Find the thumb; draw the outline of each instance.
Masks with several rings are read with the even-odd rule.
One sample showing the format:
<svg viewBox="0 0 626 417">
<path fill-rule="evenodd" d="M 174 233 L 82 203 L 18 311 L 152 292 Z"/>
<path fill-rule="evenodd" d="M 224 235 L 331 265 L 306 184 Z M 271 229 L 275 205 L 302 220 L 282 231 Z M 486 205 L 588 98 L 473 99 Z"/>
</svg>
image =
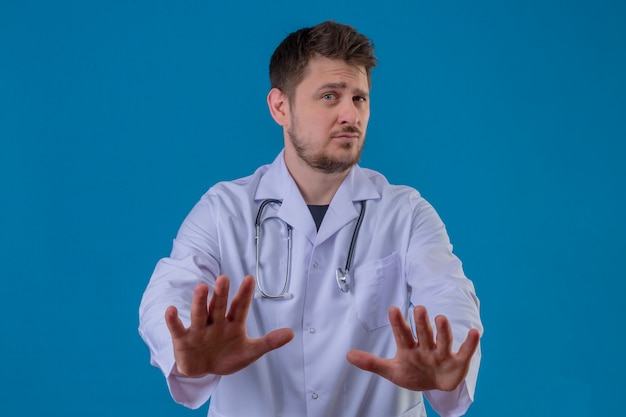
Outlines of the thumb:
<svg viewBox="0 0 626 417">
<path fill-rule="evenodd" d="M 390 378 L 389 371 L 389 361 L 374 355 L 370 353 L 358 350 L 352 350 L 348 352 L 346 359 L 353 365 L 363 370 L 375 373 L 386 378 Z"/>
<path fill-rule="evenodd" d="M 261 355 L 262 355 L 272 350 L 279 348 L 283 346 L 289 342 L 294 338 L 294 333 L 292 329 L 288 328 L 282 328 L 273 331 L 258 339 L 257 340 L 259 343 L 258 347 Z"/>
</svg>

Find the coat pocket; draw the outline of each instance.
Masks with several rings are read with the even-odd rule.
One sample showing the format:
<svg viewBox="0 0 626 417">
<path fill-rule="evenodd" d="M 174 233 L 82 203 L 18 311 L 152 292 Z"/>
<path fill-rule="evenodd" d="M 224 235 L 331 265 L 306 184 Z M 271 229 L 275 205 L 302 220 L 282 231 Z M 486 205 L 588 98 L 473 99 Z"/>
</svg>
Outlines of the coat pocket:
<svg viewBox="0 0 626 417">
<path fill-rule="evenodd" d="M 400 256 L 395 252 L 384 258 L 370 262 L 355 268 L 353 273 L 356 310 L 358 318 L 367 330 L 371 331 L 389 324 L 388 311 L 391 306 L 402 308 L 405 303 L 406 289 L 402 278 Z"/>
</svg>

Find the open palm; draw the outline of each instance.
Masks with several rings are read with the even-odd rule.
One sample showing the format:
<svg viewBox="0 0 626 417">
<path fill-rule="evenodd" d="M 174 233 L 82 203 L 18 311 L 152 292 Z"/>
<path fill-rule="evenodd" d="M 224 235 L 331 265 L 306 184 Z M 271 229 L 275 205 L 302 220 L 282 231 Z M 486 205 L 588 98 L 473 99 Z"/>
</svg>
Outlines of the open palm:
<svg viewBox="0 0 626 417">
<path fill-rule="evenodd" d="M 230 308 L 227 313 L 229 286 L 229 279 L 225 276 L 219 276 L 216 280 L 213 293 L 207 305 L 209 289 L 207 285 L 201 283 L 195 288 L 191 308 L 191 323 L 187 329 L 178 316 L 178 310 L 172 306 L 166 310 L 165 319 L 172 338 L 177 371 L 182 375 L 195 377 L 208 374 L 223 375 L 231 374 L 246 367 L 271 350 L 278 348 L 291 341 L 294 335 L 291 329 L 277 329 L 260 338 L 248 338 L 245 324 L 254 291 L 254 281 L 252 276 L 246 276 L 232 300 Z"/>
<path fill-rule="evenodd" d="M 465 341 L 460 347 L 457 353 L 452 352 L 452 334 L 448 319 L 444 316 L 436 316 L 435 321 L 437 328 L 437 335 L 435 340 L 426 309 L 422 306 L 416 306 L 414 310 L 415 323 L 417 339 L 413 337 L 410 327 L 404 319 L 400 310 L 394 307 L 390 309 L 388 314 L 397 346 L 397 352 L 395 357 L 391 359 L 384 359 L 363 351 L 353 350 L 349 352 L 347 358 L 350 363 L 364 370 L 375 373 L 389 380 L 397 385 L 411 390 L 420 391 L 435 389 L 447 391 L 451 391 L 457 388 L 467 375 L 472 357 L 477 348 L 480 337 L 478 330 L 474 329 L 470 330 Z"/>
</svg>

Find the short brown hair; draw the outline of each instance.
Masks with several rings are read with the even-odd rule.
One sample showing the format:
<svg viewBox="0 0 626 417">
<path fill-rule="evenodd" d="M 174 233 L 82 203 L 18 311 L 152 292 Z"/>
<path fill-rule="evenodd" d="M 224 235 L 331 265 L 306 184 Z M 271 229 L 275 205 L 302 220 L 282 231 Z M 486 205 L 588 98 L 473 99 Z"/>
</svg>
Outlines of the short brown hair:
<svg viewBox="0 0 626 417">
<path fill-rule="evenodd" d="M 371 69 L 376 66 L 377 61 L 374 55 L 374 46 L 371 40 L 358 32 L 353 27 L 331 21 L 326 21 L 315 26 L 301 29 L 288 35 L 275 50 L 270 61 L 270 82 L 272 88 L 277 88 L 284 92 L 291 100 L 297 86 L 304 78 L 307 66 L 311 58 L 315 55 L 333 59 L 341 59 L 353 65 L 365 67 L 369 84 L 371 88 Z"/>
</svg>

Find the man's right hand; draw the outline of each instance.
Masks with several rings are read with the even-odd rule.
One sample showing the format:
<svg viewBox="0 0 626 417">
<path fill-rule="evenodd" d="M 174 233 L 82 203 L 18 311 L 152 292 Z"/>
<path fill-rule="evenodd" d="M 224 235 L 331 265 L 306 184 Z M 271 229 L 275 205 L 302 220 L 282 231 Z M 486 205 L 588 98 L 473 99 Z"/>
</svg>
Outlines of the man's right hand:
<svg viewBox="0 0 626 417">
<path fill-rule="evenodd" d="M 184 376 L 197 377 L 208 374 L 225 375 L 234 373 L 246 367 L 268 352 L 284 345 L 294 338 L 293 330 L 287 328 L 277 329 L 259 338 L 249 338 L 246 331 L 246 319 L 253 296 L 255 285 L 253 276 L 247 275 L 233 298 L 228 313 L 226 313 L 229 290 L 229 279 L 225 276 L 217 277 L 213 293 L 207 305 L 209 289 L 207 285 L 201 283 L 195 288 L 191 308 L 191 323 L 189 328 L 185 328 L 175 307 L 171 306 L 166 310 L 165 319 L 172 338 L 177 371 Z"/>
</svg>

